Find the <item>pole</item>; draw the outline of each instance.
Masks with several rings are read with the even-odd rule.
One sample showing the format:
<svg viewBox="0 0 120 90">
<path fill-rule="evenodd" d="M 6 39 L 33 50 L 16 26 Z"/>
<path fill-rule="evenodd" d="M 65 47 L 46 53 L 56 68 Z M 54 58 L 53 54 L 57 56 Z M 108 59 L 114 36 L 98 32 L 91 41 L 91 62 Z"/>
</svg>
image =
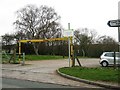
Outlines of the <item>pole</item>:
<svg viewBox="0 0 120 90">
<path fill-rule="evenodd" d="M 118 50 L 120 53 L 120 27 L 118 27 Z"/>
<path fill-rule="evenodd" d="M 116 54 L 114 50 L 114 70 L 116 67 Z"/>
<path fill-rule="evenodd" d="M 73 50 L 73 36 L 70 36 L 68 38 L 69 39 L 69 68 L 70 66 L 74 67 L 75 66 L 75 60 L 74 60 L 74 50 Z M 70 30 L 70 23 L 68 23 L 68 30 Z M 71 63 L 70 63 L 70 59 L 71 59 Z M 71 64 L 71 65 L 70 65 Z"/>
<path fill-rule="evenodd" d="M 21 56 L 21 42 L 19 40 L 19 64 L 20 62 L 21 58 L 20 60 Z"/>
<path fill-rule="evenodd" d="M 70 37 L 68 37 L 68 43 L 69 55 L 68 62 L 69 60 L 69 68 L 70 66 Z M 68 30 L 70 30 L 70 23 L 68 23 Z"/>
<path fill-rule="evenodd" d="M 23 53 L 23 62 L 22 64 L 24 67 L 25 63 L 25 53 Z"/>
<path fill-rule="evenodd" d="M 120 27 L 118 27 L 118 46 L 119 44 L 118 49 L 119 47 L 118 51 L 120 52 Z M 120 19 L 120 0 L 118 3 L 118 19 Z"/>
<path fill-rule="evenodd" d="M 73 43 L 73 39 L 72 41 L 73 37 L 70 37 L 70 47 L 71 53 L 70 53 L 71 55 L 72 67 L 76 66 L 75 65 L 74 54 Z"/>
<path fill-rule="evenodd" d="M 68 43 L 69 55 L 68 62 L 69 60 L 69 68 L 70 66 L 70 38 L 68 38 Z"/>
</svg>

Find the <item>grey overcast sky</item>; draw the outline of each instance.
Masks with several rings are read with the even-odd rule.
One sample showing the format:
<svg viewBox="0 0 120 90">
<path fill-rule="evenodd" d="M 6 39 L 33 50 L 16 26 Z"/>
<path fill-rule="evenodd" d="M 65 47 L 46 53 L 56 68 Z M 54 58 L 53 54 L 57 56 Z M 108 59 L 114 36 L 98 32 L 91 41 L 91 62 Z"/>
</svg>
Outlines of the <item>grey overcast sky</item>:
<svg viewBox="0 0 120 90">
<path fill-rule="evenodd" d="M 110 36 L 114 38 L 118 41 L 118 32 L 117 27 L 111 27 L 107 26 L 108 19 L 109 20 L 119 19 L 118 18 L 118 4 L 119 0 L 0 0 L 0 36 L 5 34 L 6 33 L 11 33 L 15 32 L 14 25 L 13 27 L 13 23 L 15 20 L 15 12 L 21 8 L 25 7 L 28 4 L 33 4 L 38 6 L 38 7 L 42 5 L 46 5 L 50 7 L 53 7 L 55 10 L 61 17 L 60 23 L 62 24 L 63 28 L 67 29 L 68 27 L 68 23 L 71 23 L 71 29 L 86 28 L 93 30 L 91 29 L 97 30 L 95 31 L 99 34 L 97 35 L 106 35 Z"/>
</svg>

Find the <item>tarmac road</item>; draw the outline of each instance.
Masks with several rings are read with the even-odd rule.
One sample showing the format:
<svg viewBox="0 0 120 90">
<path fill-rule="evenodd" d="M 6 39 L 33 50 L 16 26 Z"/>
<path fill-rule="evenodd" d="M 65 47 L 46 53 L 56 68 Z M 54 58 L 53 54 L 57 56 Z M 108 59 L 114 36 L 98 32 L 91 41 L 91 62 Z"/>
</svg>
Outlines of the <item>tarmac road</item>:
<svg viewBox="0 0 120 90">
<path fill-rule="evenodd" d="M 6 78 L 2 78 L 2 88 L 76 88 L 74 87 L 69 86 L 54 84 L 46 83 L 38 82 L 34 82 L 25 80 L 15 79 Z"/>
<path fill-rule="evenodd" d="M 62 77 L 56 73 L 56 70 L 59 68 L 63 67 L 67 67 L 69 66 L 68 59 L 63 59 L 65 60 L 51 60 L 35 61 L 28 61 L 24 62 L 28 65 L 22 66 L 19 64 L 18 65 L 12 64 L 3 64 L 2 67 L 2 77 L 13 78 L 15 78 L 23 80 L 28 80 L 40 82 L 47 83 L 59 84 L 64 85 L 74 86 L 85 88 L 101 88 L 101 87 L 93 85 L 86 84 L 81 82 L 75 81 Z M 80 61 L 82 65 L 82 66 L 91 67 L 100 67 L 99 63 L 99 59 L 89 59 L 85 58 L 87 59 L 80 59 Z"/>
</svg>

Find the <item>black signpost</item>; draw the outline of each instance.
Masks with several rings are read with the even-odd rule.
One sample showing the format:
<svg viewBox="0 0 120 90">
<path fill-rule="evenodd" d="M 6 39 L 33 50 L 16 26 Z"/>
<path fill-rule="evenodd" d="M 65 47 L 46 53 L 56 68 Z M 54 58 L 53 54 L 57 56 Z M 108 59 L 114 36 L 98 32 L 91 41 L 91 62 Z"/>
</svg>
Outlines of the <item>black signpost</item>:
<svg viewBox="0 0 120 90">
<path fill-rule="evenodd" d="M 113 27 L 120 27 L 120 20 L 119 19 L 117 20 L 112 20 L 108 21 L 107 25 L 108 23 L 108 26 Z"/>
<path fill-rule="evenodd" d="M 118 27 L 118 42 L 119 42 L 120 42 L 120 29 L 119 31 L 120 23 L 120 19 L 116 20 L 112 20 L 108 21 L 107 25 L 110 27 Z M 116 59 L 115 50 L 114 53 L 114 68 L 116 68 Z M 119 52 L 120 50 L 120 45 L 119 46 Z M 120 43 L 119 43 L 117 44 L 120 44 Z"/>
<path fill-rule="evenodd" d="M 112 20 L 108 21 L 107 25 L 110 27 L 118 27 L 118 41 L 119 43 L 118 44 L 120 45 L 120 19 L 116 20 Z M 120 52 L 120 48 L 119 46 L 119 50 Z"/>
</svg>

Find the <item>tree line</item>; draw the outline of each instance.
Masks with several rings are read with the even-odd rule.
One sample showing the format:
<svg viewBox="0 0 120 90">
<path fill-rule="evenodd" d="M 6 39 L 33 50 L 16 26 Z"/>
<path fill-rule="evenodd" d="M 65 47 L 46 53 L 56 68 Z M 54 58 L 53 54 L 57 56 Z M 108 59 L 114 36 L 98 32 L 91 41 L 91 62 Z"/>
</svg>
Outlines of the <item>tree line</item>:
<svg viewBox="0 0 120 90">
<path fill-rule="evenodd" d="M 14 44 L 20 40 L 25 39 L 45 39 L 54 38 L 58 38 L 62 37 L 62 30 L 64 30 L 59 22 L 61 17 L 57 14 L 54 8 L 46 6 L 41 5 L 43 6 L 38 7 L 34 5 L 28 5 L 16 12 L 16 19 L 14 23 L 12 24 L 15 26 L 16 30 L 16 32 L 12 34 L 6 34 L 2 36 L 3 38 L 2 45 L 3 43 L 3 49 L 7 50 L 9 52 L 15 46 Z M 94 57 L 98 57 L 103 51 L 118 51 L 118 45 L 117 43 L 112 37 L 108 36 L 98 36 L 96 31 L 94 30 L 90 30 L 87 28 L 80 28 L 74 31 L 74 49 L 77 55 L 82 56 Z M 46 55 L 44 54 L 55 55 L 61 55 L 65 56 L 68 55 L 68 41 L 56 41 L 52 42 L 48 42 L 40 43 L 42 42 L 36 43 L 26 43 L 22 44 L 22 52 L 24 52 L 27 54 L 33 54 L 40 55 L 38 54 Z"/>
</svg>

